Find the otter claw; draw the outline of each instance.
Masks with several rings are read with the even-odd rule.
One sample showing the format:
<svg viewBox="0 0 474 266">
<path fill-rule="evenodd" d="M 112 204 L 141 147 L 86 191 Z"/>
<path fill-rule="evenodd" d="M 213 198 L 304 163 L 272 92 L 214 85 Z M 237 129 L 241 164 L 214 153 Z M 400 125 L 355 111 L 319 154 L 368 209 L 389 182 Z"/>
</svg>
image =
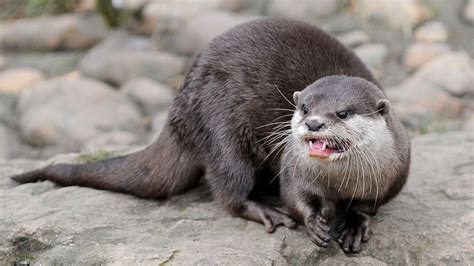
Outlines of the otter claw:
<svg viewBox="0 0 474 266">
<path fill-rule="evenodd" d="M 306 230 L 312 242 L 319 246 L 320 247 L 326 248 L 329 244 L 331 237 L 329 233 L 330 229 L 330 228 L 327 224 L 327 220 L 319 216 L 318 216 L 313 219 L 308 219 L 306 223 Z"/>
</svg>

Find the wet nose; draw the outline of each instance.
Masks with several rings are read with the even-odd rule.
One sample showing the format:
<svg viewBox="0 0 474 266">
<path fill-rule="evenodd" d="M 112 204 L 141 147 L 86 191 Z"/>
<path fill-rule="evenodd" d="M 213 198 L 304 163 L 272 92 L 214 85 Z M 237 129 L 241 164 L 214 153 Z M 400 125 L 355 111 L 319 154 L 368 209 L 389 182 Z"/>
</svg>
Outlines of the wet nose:
<svg viewBox="0 0 474 266">
<path fill-rule="evenodd" d="M 306 126 L 307 126 L 310 131 L 319 131 L 324 128 L 325 128 L 325 124 L 317 119 L 309 119 L 305 121 Z"/>
</svg>

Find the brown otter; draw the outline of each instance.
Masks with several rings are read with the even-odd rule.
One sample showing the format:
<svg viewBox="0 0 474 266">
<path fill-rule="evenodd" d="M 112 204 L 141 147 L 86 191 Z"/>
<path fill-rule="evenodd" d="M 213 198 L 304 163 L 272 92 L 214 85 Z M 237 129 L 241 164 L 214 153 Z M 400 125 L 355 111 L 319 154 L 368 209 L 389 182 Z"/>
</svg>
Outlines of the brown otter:
<svg viewBox="0 0 474 266">
<path fill-rule="evenodd" d="M 376 110 L 375 99 L 384 98 L 382 92 L 370 72 L 354 54 L 332 37 L 316 27 L 300 22 L 282 19 L 259 19 L 235 27 L 211 41 L 196 57 L 186 75 L 184 83 L 170 110 L 165 127 L 156 141 L 141 152 L 82 165 L 59 164 L 19 175 L 11 178 L 21 183 L 50 180 L 62 185 L 77 185 L 127 193 L 146 198 L 161 198 L 182 192 L 197 184 L 204 175 L 216 199 L 232 214 L 264 224 L 268 232 L 273 232 L 277 225 L 284 225 L 291 228 L 296 226 L 295 221 L 286 214 L 261 200 L 255 188 L 265 173 L 273 175 L 282 174 L 292 187 L 294 178 L 311 180 L 313 176 L 300 176 L 289 178 L 292 174 L 284 164 L 290 163 L 290 152 L 298 152 L 298 148 L 287 147 L 295 142 L 287 143 L 285 157 L 280 157 L 284 146 L 279 140 L 285 138 L 285 128 L 279 123 L 289 120 L 295 110 L 288 99 L 296 92 L 307 88 L 298 99 L 312 94 L 313 87 L 323 88 L 318 92 L 330 92 L 333 87 L 342 86 L 347 91 L 367 92 L 373 99 L 362 101 L 369 104 L 366 108 L 360 103 L 353 111 L 361 116 Z M 368 219 L 361 220 L 361 216 L 375 213 L 376 208 L 398 192 L 405 181 L 407 174 L 409 144 L 405 138 L 398 121 L 385 106 L 378 114 L 385 122 L 389 131 L 381 131 L 380 139 L 391 139 L 404 148 L 395 152 L 390 160 L 402 162 L 403 167 L 395 169 L 396 175 L 390 172 L 383 191 L 379 185 L 381 195 L 373 208 L 374 198 L 358 194 L 358 188 L 352 186 L 355 177 L 349 178 L 348 190 L 357 192 L 350 204 L 351 211 L 346 224 L 348 229 L 356 232 L 344 234 L 357 237 Z M 290 209 L 297 209 L 294 214 L 305 214 L 302 220 L 307 226 L 312 240 L 320 246 L 325 246 L 327 242 L 327 223 L 331 217 L 328 210 L 332 210 L 324 200 L 338 195 L 314 191 L 313 195 L 302 195 L 302 200 L 284 193 Z M 318 109 L 318 100 L 305 102 L 313 114 L 326 115 Z M 334 104 L 347 101 L 348 97 L 337 94 L 325 99 Z M 324 137 L 316 135 L 310 149 L 321 149 Z M 308 215 L 293 205 L 307 200 L 306 205 L 312 209 Z M 362 87 L 350 77 L 357 77 L 366 81 Z M 307 162 L 317 167 L 323 164 L 317 159 Z M 378 180 L 382 183 L 386 177 L 384 168 Z M 325 81 L 314 82 L 332 75 L 327 87 Z M 354 144 L 358 139 L 347 138 L 348 143 Z M 341 194 L 341 200 L 347 200 L 346 194 Z M 339 147 L 346 148 L 342 139 Z M 293 188 L 294 193 L 304 192 Z M 327 182 L 333 182 L 327 174 Z M 300 113 L 299 109 L 295 113 L 295 118 Z M 354 160 L 351 155 L 345 159 Z M 357 99 L 363 96 L 356 93 Z M 354 248 L 347 251 L 358 251 Z M 335 185 L 340 183 L 338 178 Z"/>
</svg>

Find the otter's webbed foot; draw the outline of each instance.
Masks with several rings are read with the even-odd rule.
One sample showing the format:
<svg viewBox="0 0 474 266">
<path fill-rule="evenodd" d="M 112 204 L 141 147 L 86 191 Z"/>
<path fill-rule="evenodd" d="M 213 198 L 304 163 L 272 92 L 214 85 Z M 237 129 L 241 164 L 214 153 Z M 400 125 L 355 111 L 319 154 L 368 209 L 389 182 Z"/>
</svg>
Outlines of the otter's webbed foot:
<svg viewBox="0 0 474 266">
<path fill-rule="evenodd" d="M 329 245 L 331 238 L 330 233 L 329 235 L 330 228 L 328 224 L 326 219 L 319 215 L 315 215 L 308 218 L 305 223 L 307 233 L 313 243 L 320 247 L 325 248 Z"/>
<path fill-rule="evenodd" d="M 359 253 L 361 250 L 361 242 L 367 242 L 369 239 L 369 234 L 370 216 L 364 213 L 352 211 L 346 218 L 342 225 L 337 229 L 341 232 L 337 242 L 341 245 L 341 247 L 345 253 Z"/>
<path fill-rule="evenodd" d="M 274 207 L 264 203 L 253 201 L 248 201 L 243 211 L 240 215 L 244 218 L 258 222 L 264 224 L 265 228 L 268 233 L 273 233 L 278 225 L 282 225 L 289 228 L 296 228 L 297 224 L 291 217 L 284 213 L 279 211 Z"/>
</svg>

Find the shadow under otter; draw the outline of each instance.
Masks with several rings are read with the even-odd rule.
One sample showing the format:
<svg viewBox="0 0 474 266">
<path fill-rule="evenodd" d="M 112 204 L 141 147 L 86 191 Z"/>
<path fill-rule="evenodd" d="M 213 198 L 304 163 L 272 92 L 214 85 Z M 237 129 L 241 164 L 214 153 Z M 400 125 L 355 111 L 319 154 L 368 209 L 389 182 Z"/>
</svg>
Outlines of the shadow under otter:
<svg viewBox="0 0 474 266">
<path fill-rule="evenodd" d="M 278 224 L 292 228 L 296 226 L 295 219 L 304 224 L 312 241 L 324 248 L 330 240 L 328 225 L 338 204 L 349 206 L 341 243 L 345 252 L 359 252 L 361 241 L 368 240 L 368 217 L 375 214 L 379 206 L 385 203 L 400 191 L 406 180 L 409 162 L 409 143 L 401 124 L 388 109 L 378 114 L 385 122 L 397 148 L 393 160 L 397 166 L 380 179 L 388 189 L 381 191 L 376 200 L 371 196 L 353 196 L 350 200 L 335 193 L 329 198 L 326 193 L 292 190 L 293 183 L 285 181 L 288 213 L 265 202 L 255 190 L 257 183 L 272 183 L 263 177 L 278 177 L 285 174 L 288 161 L 282 156 L 283 150 L 292 150 L 293 142 L 284 142 L 289 133 L 289 122 L 295 113 L 295 108 L 290 100 L 294 93 L 309 88 L 302 93 L 311 95 L 313 90 L 326 92 L 326 96 L 333 100 L 331 87 L 351 77 L 357 77 L 371 84 L 382 99 L 385 95 L 370 72 L 354 54 L 332 37 L 317 28 L 301 22 L 282 19 L 259 19 L 235 27 L 211 41 L 195 58 L 185 77 L 184 83 L 170 110 L 165 127 L 156 141 L 142 151 L 94 163 L 74 165 L 64 164 L 53 165 L 12 177 L 16 181 L 23 183 L 50 180 L 65 186 L 76 185 L 126 193 L 145 198 L 162 198 L 185 191 L 194 186 L 205 176 L 215 199 L 234 215 L 264 224 L 268 232 L 273 232 Z M 315 88 L 309 85 L 327 76 L 336 76 L 331 84 Z M 364 111 L 377 111 L 377 100 L 369 101 Z M 289 195 L 290 198 L 298 196 L 298 206 L 288 197 L 288 190 L 305 195 Z M 316 186 L 323 191 L 323 186 L 316 182 Z M 259 188 L 265 190 L 265 184 Z"/>
</svg>

